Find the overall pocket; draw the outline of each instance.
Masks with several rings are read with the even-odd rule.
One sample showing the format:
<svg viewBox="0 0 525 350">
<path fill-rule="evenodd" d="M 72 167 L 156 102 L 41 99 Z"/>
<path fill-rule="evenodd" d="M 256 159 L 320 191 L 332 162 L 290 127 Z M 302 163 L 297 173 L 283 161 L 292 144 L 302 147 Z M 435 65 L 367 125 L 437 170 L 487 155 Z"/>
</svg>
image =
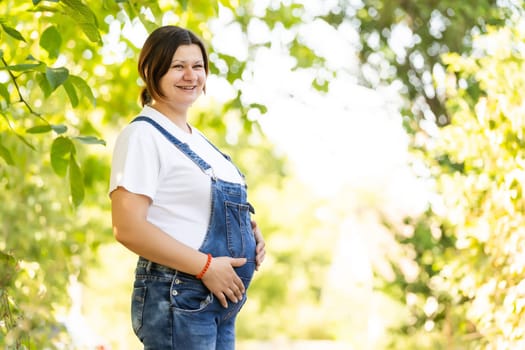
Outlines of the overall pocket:
<svg viewBox="0 0 525 350">
<path fill-rule="evenodd" d="M 173 280 L 171 287 L 171 303 L 173 308 L 179 312 L 192 313 L 196 313 L 202 311 L 213 302 L 214 298 L 211 292 L 204 286 L 202 282 L 194 278 L 181 275 L 176 275 Z"/>
<path fill-rule="evenodd" d="M 241 204 L 229 201 L 225 201 L 226 216 L 227 246 L 231 257 L 238 258 L 246 258 L 249 260 L 253 260 L 255 253 L 255 240 L 251 229 L 249 208 L 249 204 Z"/>
<path fill-rule="evenodd" d="M 143 324 L 143 318 L 145 302 L 146 293 L 147 289 L 146 286 L 139 286 L 133 288 L 131 307 L 132 328 L 135 334 L 140 338 L 141 338 L 139 334 Z"/>
</svg>

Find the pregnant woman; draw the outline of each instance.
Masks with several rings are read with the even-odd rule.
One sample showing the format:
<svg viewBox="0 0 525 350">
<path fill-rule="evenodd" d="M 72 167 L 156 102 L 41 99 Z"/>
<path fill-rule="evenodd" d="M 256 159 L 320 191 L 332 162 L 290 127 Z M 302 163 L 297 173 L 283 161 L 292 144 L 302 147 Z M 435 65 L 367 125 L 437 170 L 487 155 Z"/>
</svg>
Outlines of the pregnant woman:
<svg viewBox="0 0 525 350">
<path fill-rule="evenodd" d="M 202 133 L 188 123 L 188 110 L 204 90 L 208 71 L 208 57 L 202 41 L 190 31 L 176 26 L 164 26 L 153 31 L 147 39 L 139 56 L 138 69 L 145 86 L 141 94 L 142 112 L 120 132 L 114 148 L 109 191 L 112 205 L 113 232 L 118 241 L 139 256 L 136 271 L 131 305 L 132 327 L 147 350 L 233 350 L 235 346 L 235 319 L 246 299 L 246 292 L 254 272 L 263 261 L 265 253 L 264 240 L 255 222 L 251 220 L 252 207 L 248 202 L 244 176 L 228 157 L 207 140 Z"/>
</svg>

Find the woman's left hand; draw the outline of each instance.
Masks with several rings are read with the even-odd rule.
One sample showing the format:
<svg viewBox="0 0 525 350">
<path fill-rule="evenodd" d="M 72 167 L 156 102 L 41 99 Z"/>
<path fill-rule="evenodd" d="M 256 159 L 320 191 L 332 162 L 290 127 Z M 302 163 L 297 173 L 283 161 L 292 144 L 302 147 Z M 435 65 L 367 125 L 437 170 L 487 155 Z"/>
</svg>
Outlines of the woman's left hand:
<svg viewBox="0 0 525 350">
<path fill-rule="evenodd" d="M 262 234 L 255 221 L 252 220 L 251 223 L 253 233 L 255 238 L 256 244 L 256 270 L 259 270 L 260 265 L 261 265 L 264 260 L 266 252 L 265 249 L 265 242 L 263 238 Z"/>
</svg>

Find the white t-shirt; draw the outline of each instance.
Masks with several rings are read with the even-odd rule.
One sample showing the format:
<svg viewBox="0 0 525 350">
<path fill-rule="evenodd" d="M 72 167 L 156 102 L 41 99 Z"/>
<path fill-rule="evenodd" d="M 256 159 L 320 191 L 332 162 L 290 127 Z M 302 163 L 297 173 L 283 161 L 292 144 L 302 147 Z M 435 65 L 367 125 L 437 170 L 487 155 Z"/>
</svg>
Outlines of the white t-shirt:
<svg viewBox="0 0 525 350">
<path fill-rule="evenodd" d="M 211 209 L 211 179 L 188 157 L 184 154 L 151 124 L 143 121 L 128 124 L 118 136 L 113 153 L 109 193 L 120 186 L 133 193 L 145 195 L 152 200 L 147 216 L 148 221 L 155 225 L 179 241 L 198 250 L 203 241 L 209 224 Z M 234 165 L 213 147 L 196 128 L 192 127 L 192 134 L 184 132 L 166 117 L 155 109 L 145 106 L 140 114 L 151 118 L 182 142 L 187 143 L 191 149 L 211 166 L 216 177 L 228 182 L 243 183 L 244 181 Z"/>
</svg>

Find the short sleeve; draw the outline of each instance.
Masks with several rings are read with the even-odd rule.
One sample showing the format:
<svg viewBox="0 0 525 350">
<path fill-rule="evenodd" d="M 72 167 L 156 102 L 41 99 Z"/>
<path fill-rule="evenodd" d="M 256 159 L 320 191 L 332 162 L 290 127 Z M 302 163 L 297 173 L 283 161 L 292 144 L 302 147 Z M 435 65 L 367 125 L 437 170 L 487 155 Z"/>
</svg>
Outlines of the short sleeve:
<svg viewBox="0 0 525 350">
<path fill-rule="evenodd" d="M 112 161 L 109 194 L 118 187 L 123 187 L 127 190 L 133 193 L 145 195 L 153 200 L 158 187 L 160 168 L 159 153 L 154 134 L 150 132 L 149 128 L 144 128 L 142 123 L 132 123 L 122 130 L 117 139 L 114 147 Z"/>
</svg>

